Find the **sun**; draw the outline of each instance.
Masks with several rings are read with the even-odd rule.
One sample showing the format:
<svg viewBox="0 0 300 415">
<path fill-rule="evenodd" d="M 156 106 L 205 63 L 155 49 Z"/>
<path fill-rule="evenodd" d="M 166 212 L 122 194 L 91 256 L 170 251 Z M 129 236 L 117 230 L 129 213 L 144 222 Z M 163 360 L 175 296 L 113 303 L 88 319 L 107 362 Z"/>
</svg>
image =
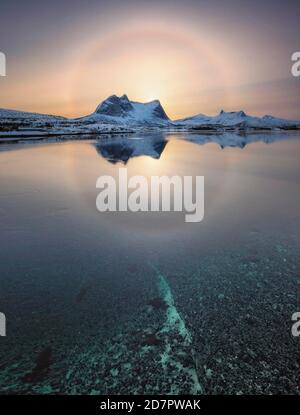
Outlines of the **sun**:
<svg viewBox="0 0 300 415">
<path fill-rule="evenodd" d="M 143 102 L 150 102 L 155 100 L 159 100 L 160 99 L 160 95 L 158 91 L 155 91 L 155 93 L 152 89 L 150 92 L 146 91 L 144 92 L 146 93 L 142 94 L 142 98 Z"/>
<path fill-rule="evenodd" d="M 81 49 L 77 64 L 72 69 L 69 79 L 69 113 L 81 112 L 84 105 L 89 106 L 84 112 L 92 111 L 95 105 L 113 93 L 120 96 L 126 93 L 131 100 L 142 102 L 148 102 L 159 99 L 170 118 L 179 118 L 180 112 L 184 115 L 196 111 L 195 106 L 196 96 L 210 89 L 215 89 L 219 86 L 226 92 L 226 78 L 223 64 L 219 60 L 218 55 L 211 52 L 216 50 L 212 40 L 206 40 L 204 36 L 199 40 L 197 34 L 185 27 L 177 28 L 176 32 L 158 22 L 154 25 L 153 21 L 151 25 L 121 26 L 118 31 L 110 32 L 100 38 L 96 36 Z M 205 111 L 201 108 L 197 108 L 197 112 Z M 175 103 L 180 101 L 180 105 Z"/>
</svg>

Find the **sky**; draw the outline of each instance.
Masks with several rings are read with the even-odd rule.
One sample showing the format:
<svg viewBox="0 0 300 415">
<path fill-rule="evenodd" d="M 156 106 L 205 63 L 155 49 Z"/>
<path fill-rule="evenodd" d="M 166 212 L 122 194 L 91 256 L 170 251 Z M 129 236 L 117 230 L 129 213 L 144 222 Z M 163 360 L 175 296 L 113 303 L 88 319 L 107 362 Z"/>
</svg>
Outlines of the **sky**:
<svg viewBox="0 0 300 415">
<path fill-rule="evenodd" d="M 129 99 L 144 102 L 159 99 L 170 118 L 175 119 L 200 113 L 214 115 L 222 109 L 228 111 L 243 110 L 254 115 L 270 114 L 300 120 L 300 78 L 294 78 L 291 73 L 291 55 L 296 51 L 300 51 L 300 0 L 238 0 L 195 0 L 154 0 L 148 1 L 138 0 L 55 0 L 47 1 L 27 0 L 23 2 L 16 0 L 0 0 L 0 51 L 5 53 L 7 61 L 7 77 L 0 77 L 0 107 L 75 117 L 92 113 L 100 102 L 112 94 L 120 95 L 127 94 Z"/>
</svg>

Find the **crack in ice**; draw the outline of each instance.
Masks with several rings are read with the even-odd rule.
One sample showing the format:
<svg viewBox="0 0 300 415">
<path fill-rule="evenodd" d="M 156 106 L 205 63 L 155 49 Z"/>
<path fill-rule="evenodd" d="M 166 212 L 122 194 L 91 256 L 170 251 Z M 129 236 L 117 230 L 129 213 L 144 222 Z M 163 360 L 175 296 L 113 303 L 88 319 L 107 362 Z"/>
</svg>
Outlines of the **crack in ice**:
<svg viewBox="0 0 300 415">
<path fill-rule="evenodd" d="M 166 333 L 175 332 L 182 338 L 184 347 L 192 346 L 192 336 L 186 325 L 184 320 L 179 313 L 175 305 L 173 294 L 166 278 L 154 264 L 150 264 L 157 274 L 158 280 L 158 289 L 161 296 L 165 302 L 167 307 L 166 314 L 166 322 L 160 332 L 166 334 Z M 184 372 L 191 380 L 193 386 L 192 387 L 191 393 L 195 394 L 200 393 L 203 391 L 202 387 L 199 381 L 197 371 L 195 367 L 184 367 L 181 362 L 175 359 L 171 355 L 172 348 L 169 342 L 166 340 L 164 352 L 161 355 L 161 360 L 160 360 L 164 370 L 167 370 L 168 363 L 172 363 L 180 371 Z M 174 393 L 173 389 L 170 393 Z M 192 358 L 193 356 L 193 350 L 192 352 Z"/>
</svg>

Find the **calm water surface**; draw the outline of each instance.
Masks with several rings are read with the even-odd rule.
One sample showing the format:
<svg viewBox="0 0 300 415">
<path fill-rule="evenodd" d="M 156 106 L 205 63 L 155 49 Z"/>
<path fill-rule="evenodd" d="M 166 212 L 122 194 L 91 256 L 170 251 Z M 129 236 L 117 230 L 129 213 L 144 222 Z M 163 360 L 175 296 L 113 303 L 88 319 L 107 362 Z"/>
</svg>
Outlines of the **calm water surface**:
<svg viewBox="0 0 300 415">
<path fill-rule="evenodd" d="M 82 394 L 155 393 L 299 393 L 300 340 L 291 336 L 291 315 L 300 309 L 299 237 L 300 173 L 300 135 L 291 134 L 274 138 L 270 135 L 251 137 L 252 143 L 245 146 L 245 136 L 238 147 L 223 147 L 209 137 L 193 135 L 157 135 L 105 138 L 96 140 L 0 145 L 0 309 L 7 317 L 7 337 L 0 338 L 0 392 L 5 393 L 78 393 Z M 205 177 L 205 215 L 202 223 L 185 224 L 184 213 L 99 213 L 96 209 L 96 179 L 101 175 L 118 175 L 118 169 L 125 165 L 131 175 L 200 175 Z"/>
</svg>

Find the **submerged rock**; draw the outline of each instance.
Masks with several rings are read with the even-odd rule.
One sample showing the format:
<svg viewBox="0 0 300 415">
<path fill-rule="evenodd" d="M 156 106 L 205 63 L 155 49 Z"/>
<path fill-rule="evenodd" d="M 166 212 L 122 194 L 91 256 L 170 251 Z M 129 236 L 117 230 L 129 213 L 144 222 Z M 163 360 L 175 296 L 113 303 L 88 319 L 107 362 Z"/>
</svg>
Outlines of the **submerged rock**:
<svg viewBox="0 0 300 415">
<path fill-rule="evenodd" d="M 52 361 L 52 351 L 51 347 L 45 347 L 45 348 L 41 350 L 37 357 L 35 366 L 31 372 L 25 375 L 21 380 L 25 383 L 37 383 L 42 381 L 45 379 L 49 372 Z"/>
<path fill-rule="evenodd" d="M 144 339 L 142 343 L 143 346 L 158 346 L 162 344 L 163 343 L 161 339 L 160 339 L 154 334 L 148 334 Z"/>
<path fill-rule="evenodd" d="M 166 310 L 168 307 L 166 303 L 162 298 L 158 297 L 153 299 L 152 299 L 147 303 L 151 306 L 156 309 L 159 309 Z"/>
</svg>

